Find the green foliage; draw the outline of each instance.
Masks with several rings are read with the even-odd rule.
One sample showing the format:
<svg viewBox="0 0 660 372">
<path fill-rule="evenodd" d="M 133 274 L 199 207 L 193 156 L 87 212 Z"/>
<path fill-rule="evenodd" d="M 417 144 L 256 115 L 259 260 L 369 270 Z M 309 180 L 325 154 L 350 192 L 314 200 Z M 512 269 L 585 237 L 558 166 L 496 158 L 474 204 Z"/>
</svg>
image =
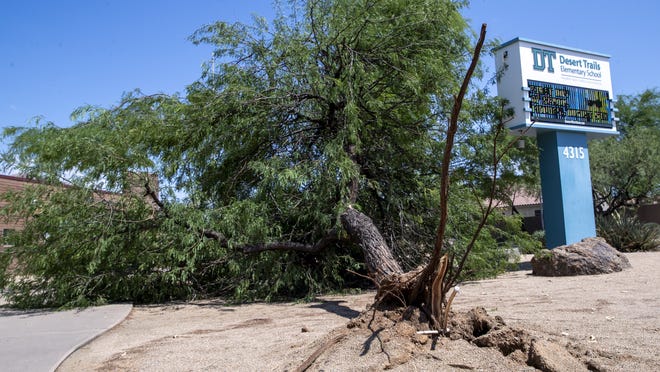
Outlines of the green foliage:
<svg viewBox="0 0 660 372">
<path fill-rule="evenodd" d="M 553 255 L 551 250 L 545 249 L 544 249 L 537 252 L 534 257 L 538 260 L 543 261 L 552 259 Z"/>
<path fill-rule="evenodd" d="M 532 237 L 537 244 L 536 248 L 539 248 L 537 249 L 533 248 L 528 250 L 524 250 L 521 252 L 528 254 L 533 254 L 542 249 L 546 247 L 545 238 L 545 231 L 541 230 L 539 230 L 532 233 Z"/>
<path fill-rule="evenodd" d="M 603 237 L 607 242 L 620 251 L 627 252 L 645 251 L 656 250 L 660 248 L 660 225 L 653 223 L 641 223 L 634 213 L 624 210 L 621 212 L 616 212 L 606 216 L 599 216 L 596 221 L 597 225 L 598 236 Z"/>
<path fill-rule="evenodd" d="M 11 273 L 11 279 L 6 278 L 5 295 L 14 305 L 22 307 L 83 306 L 113 301 L 157 302 L 189 296 L 197 290 L 192 273 L 200 263 L 217 254 L 208 242 L 185 233 L 180 228 L 156 216 L 157 212 L 139 196 L 98 193 L 79 187 L 56 187 L 41 185 L 28 188 L 25 192 L 5 195 L 11 207 L 2 210 L 5 217 L 29 219 L 26 228 L 10 237 L 12 246 L 4 252 L 15 259 L 15 267 L 8 269 L 6 265 L 0 269 L 3 274 Z"/>
<path fill-rule="evenodd" d="M 620 111 L 621 126 L 620 126 L 621 136 L 591 142 L 589 148 L 595 209 L 598 214 L 606 216 L 624 207 L 633 207 L 655 199 L 660 193 L 660 173 L 657 168 L 660 163 L 660 92 L 656 90 L 648 90 L 637 96 L 622 96 L 617 105 Z"/>
<path fill-rule="evenodd" d="M 6 196 L 11 206 L 3 210 L 8 218 L 24 217 L 28 227 L 13 238 L 14 247 L 1 255 L 0 280 L 10 301 L 19 306 L 74 306 L 111 301 L 151 302 L 208 295 L 228 295 L 239 301 L 311 295 L 358 281 L 347 269 L 364 273 L 360 250 L 351 242 L 341 241 L 318 253 L 271 251 L 245 255 L 241 249 L 247 244 L 286 242 L 312 245 L 339 226 L 338 216 L 351 204 L 370 216 L 407 269 L 424 263 L 433 243 L 437 221 L 439 174 L 446 118 L 471 54 L 471 34 L 458 10 L 464 3 L 446 0 L 405 1 L 401 0 L 312 0 L 281 3 L 282 12 L 271 25 L 258 18 L 252 25 L 219 23 L 203 27 L 190 38 L 195 44 L 212 44 L 216 61 L 180 96 L 126 94 L 118 106 L 110 109 L 84 107 L 73 113 L 79 122 L 67 129 L 48 123 L 29 128 L 8 128 L 4 134 L 12 143 L 2 159 L 9 168 L 52 185 Z M 497 118 L 500 104 L 488 100 L 477 88 L 466 104 L 454 180 L 459 189 L 452 200 L 450 236 L 458 253 L 471 237 L 494 174 L 509 185 L 516 182 L 517 171 L 526 166 L 526 151 L 514 151 L 493 168 L 487 146 L 494 142 L 500 155 L 508 141 L 499 127 L 479 125 Z M 507 246 L 522 238 L 518 223 L 493 215 L 478 239 L 468 265 L 468 277 L 490 276 L 504 269 Z M 156 208 L 140 194 L 121 194 L 132 186 L 130 174 L 146 173 L 159 175 L 162 207 Z M 111 200 L 99 201 L 97 189 L 113 192 Z M 204 238 L 207 231 L 217 232 L 218 240 Z M 76 186 L 59 187 L 63 180 Z"/>
<path fill-rule="evenodd" d="M 512 248 L 529 247 L 534 250 L 538 245 L 527 233 L 522 230 L 522 221 L 519 216 L 507 216 L 496 212 L 490 214 L 486 223 L 485 227 L 477 237 L 471 253 L 467 258 L 465 266 L 458 281 L 480 279 L 492 277 L 512 268 L 510 251 Z M 450 222 L 447 234 L 448 252 L 457 259 L 462 257 L 469 242 L 473 237 L 476 226 L 483 213 L 484 201 L 476 199 L 473 190 L 457 185 L 453 185 L 450 199 L 449 218 Z M 453 275 L 457 265 L 456 261 L 449 267 L 449 275 Z"/>
<path fill-rule="evenodd" d="M 312 257 L 283 253 L 269 252 L 260 256 L 249 257 L 229 251 L 202 237 L 194 227 L 195 223 L 203 223 L 205 228 L 214 227 L 189 208 L 179 208 L 168 218 L 138 195 L 97 193 L 84 188 L 37 185 L 19 193 L 9 193 L 4 196 L 10 207 L 2 210 L 3 217 L 9 219 L 31 219 L 25 229 L 10 236 L 10 246 L 0 256 L 0 283 L 4 289 L 4 295 L 14 306 L 26 308 L 39 307 L 74 307 L 120 301 L 145 302 L 150 303 L 205 295 L 209 293 L 224 294 L 240 301 L 262 298 L 269 299 L 295 295 L 310 295 L 341 286 L 345 279 L 338 273 L 347 268 L 359 270 L 359 266 L 349 254 L 335 251 Z M 234 222 L 219 221 L 220 226 L 231 232 Z M 177 219 L 185 219 L 190 226 L 179 224 Z"/>
<path fill-rule="evenodd" d="M 623 95 L 618 97 L 616 106 L 618 110 L 618 116 L 620 120 L 618 128 L 624 135 L 627 134 L 628 129 L 635 127 L 658 128 L 660 125 L 660 90 L 655 88 L 648 89 L 637 95 Z"/>
<path fill-rule="evenodd" d="M 532 138 L 515 136 L 505 129 L 503 123 L 505 115 L 504 109 L 505 105 L 500 99 L 485 97 L 482 91 L 476 93 L 466 110 L 469 115 L 470 124 L 462 127 L 461 141 L 456 144 L 457 151 L 453 174 L 453 177 L 458 177 L 464 184 L 469 186 L 485 200 L 494 190 L 494 197 L 501 201 L 510 201 L 511 196 L 518 190 L 522 188 L 529 190 L 537 188 L 539 176 L 536 141 Z M 492 185 L 495 177 L 496 184 Z"/>
</svg>

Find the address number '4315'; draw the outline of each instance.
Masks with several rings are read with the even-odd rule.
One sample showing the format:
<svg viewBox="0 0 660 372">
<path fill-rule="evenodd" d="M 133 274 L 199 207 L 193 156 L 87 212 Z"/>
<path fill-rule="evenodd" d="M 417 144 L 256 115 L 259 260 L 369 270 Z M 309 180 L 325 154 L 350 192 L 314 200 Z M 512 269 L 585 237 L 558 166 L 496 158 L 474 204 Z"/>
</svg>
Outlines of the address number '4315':
<svg viewBox="0 0 660 372">
<path fill-rule="evenodd" d="M 571 159 L 584 159 L 585 157 L 585 148 L 583 147 L 576 147 L 568 146 L 570 147 L 565 147 L 562 153 L 566 158 Z"/>
</svg>

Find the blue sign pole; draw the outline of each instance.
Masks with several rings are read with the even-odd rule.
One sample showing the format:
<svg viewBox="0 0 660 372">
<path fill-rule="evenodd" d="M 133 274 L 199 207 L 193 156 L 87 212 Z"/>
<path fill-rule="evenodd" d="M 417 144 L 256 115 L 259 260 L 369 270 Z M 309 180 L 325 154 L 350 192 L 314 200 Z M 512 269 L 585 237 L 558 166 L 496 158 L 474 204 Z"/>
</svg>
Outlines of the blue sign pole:
<svg viewBox="0 0 660 372">
<path fill-rule="evenodd" d="M 596 236 L 596 231 L 592 200 L 592 191 L 586 133 L 563 131 L 546 131 L 537 133 L 543 202 L 543 218 L 546 235 L 546 244 L 548 248 L 553 248 L 563 245 L 576 243 L 585 238 Z"/>
</svg>

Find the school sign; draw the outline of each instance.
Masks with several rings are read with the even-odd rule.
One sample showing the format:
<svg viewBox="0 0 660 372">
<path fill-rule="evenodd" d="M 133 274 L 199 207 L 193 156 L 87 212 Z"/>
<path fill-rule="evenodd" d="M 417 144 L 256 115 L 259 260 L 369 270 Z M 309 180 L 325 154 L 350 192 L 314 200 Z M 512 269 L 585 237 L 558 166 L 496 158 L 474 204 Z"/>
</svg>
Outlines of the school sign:
<svg viewBox="0 0 660 372">
<path fill-rule="evenodd" d="M 616 127 L 617 120 L 613 100 L 609 56 L 520 38 L 516 38 L 495 48 L 498 95 L 507 100 L 512 116 L 505 119 L 506 125 L 512 132 L 536 137 L 540 151 L 539 155 L 543 201 L 543 217 L 548 249 L 577 242 L 584 238 L 596 235 L 591 192 L 591 183 L 588 152 L 588 139 L 618 134 Z"/>
</svg>

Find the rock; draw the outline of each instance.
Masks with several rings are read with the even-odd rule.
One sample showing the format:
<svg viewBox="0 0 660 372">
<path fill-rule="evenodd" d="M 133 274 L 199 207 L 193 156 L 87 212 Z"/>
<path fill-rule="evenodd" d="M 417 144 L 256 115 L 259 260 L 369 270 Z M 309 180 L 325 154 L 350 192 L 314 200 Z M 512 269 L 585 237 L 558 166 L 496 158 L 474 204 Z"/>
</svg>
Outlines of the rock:
<svg viewBox="0 0 660 372">
<path fill-rule="evenodd" d="M 407 322 L 398 322 L 400 323 L 396 323 L 393 327 L 394 332 L 398 335 L 405 337 L 409 337 L 411 338 L 416 335 L 417 330 L 414 326 Z"/>
<path fill-rule="evenodd" d="M 618 272 L 631 266 L 627 258 L 610 245 L 602 238 L 595 238 L 587 238 L 578 243 L 558 247 L 548 251 L 543 252 L 534 256 L 531 261 L 533 275 L 544 276 L 566 276 L 587 275 L 604 274 Z"/>
<path fill-rule="evenodd" d="M 416 344 L 424 345 L 428 343 L 429 339 L 430 338 L 426 335 L 422 334 L 417 334 L 413 336 L 413 342 L 418 343 Z"/>
<path fill-rule="evenodd" d="M 495 347 L 500 350 L 501 353 L 506 356 L 518 350 L 524 352 L 526 352 L 531 341 L 531 337 L 524 331 L 520 329 L 504 326 L 500 326 L 500 328 L 491 330 L 490 332 L 476 338 L 473 343 L 481 347 Z"/>
<path fill-rule="evenodd" d="M 527 364 L 545 372 L 582 371 L 588 371 L 587 367 L 574 357 L 563 347 L 557 344 L 541 340 L 532 340 L 528 356 Z"/>
</svg>

